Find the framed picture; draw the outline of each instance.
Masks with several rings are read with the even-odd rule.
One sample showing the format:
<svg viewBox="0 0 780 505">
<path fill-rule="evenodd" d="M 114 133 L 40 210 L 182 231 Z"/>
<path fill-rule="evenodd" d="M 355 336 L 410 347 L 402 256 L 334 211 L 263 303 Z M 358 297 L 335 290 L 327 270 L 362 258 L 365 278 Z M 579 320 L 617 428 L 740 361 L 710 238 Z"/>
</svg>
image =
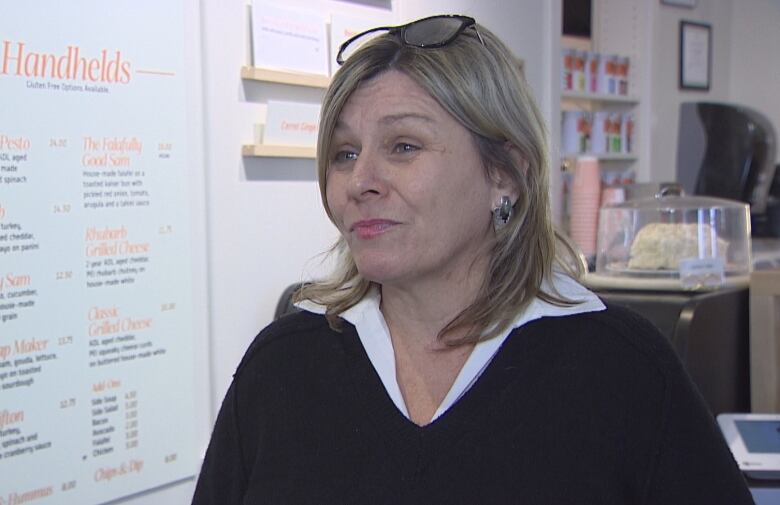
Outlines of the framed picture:
<svg viewBox="0 0 780 505">
<path fill-rule="evenodd" d="M 663 4 L 677 7 L 692 8 L 696 7 L 697 3 L 697 0 L 661 0 L 662 5 Z"/>
<path fill-rule="evenodd" d="M 680 25 L 680 54 L 679 85 L 680 89 L 709 90 L 710 86 L 712 45 L 711 40 L 712 34 L 711 25 L 696 22 L 681 20 Z"/>
</svg>

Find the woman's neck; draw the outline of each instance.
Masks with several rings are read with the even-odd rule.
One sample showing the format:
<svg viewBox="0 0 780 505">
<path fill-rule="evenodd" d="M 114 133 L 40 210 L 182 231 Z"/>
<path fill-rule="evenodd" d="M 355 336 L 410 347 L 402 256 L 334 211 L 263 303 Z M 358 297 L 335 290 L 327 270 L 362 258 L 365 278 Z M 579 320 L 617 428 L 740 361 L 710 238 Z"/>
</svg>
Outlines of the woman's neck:
<svg viewBox="0 0 780 505">
<path fill-rule="evenodd" d="M 411 420 L 418 425 L 428 424 L 443 401 L 475 345 L 452 347 L 439 337 L 440 332 L 459 314 L 475 300 L 481 286 L 484 268 L 472 268 L 460 276 L 440 276 L 438 282 L 423 282 L 420 278 L 409 284 L 383 284 L 382 291 L 381 309 L 389 330 L 395 358 L 396 378 Z M 466 330 L 459 330 L 452 334 L 447 334 L 448 339 L 464 337 Z"/>
<path fill-rule="evenodd" d="M 416 279 L 412 282 L 381 285 L 381 309 L 395 342 L 397 339 L 412 340 L 407 344 L 416 347 L 422 346 L 430 350 L 447 348 L 437 336 L 454 318 L 475 301 L 482 285 L 484 276 L 487 269 L 486 265 L 474 263 L 470 269 L 458 275 L 443 275 L 431 280 Z M 449 337 L 461 337 L 465 335 L 454 334 Z"/>
</svg>

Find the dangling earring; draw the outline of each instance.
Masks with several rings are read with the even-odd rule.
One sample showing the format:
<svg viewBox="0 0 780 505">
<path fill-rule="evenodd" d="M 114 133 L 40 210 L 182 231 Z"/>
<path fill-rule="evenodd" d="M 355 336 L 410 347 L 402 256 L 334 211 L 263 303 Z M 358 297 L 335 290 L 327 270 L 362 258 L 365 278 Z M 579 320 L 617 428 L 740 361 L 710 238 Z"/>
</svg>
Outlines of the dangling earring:
<svg viewBox="0 0 780 505">
<path fill-rule="evenodd" d="M 506 196 L 502 196 L 499 205 L 493 211 L 493 222 L 494 230 L 497 231 L 506 226 L 513 214 L 514 209 L 510 197 Z"/>
</svg>

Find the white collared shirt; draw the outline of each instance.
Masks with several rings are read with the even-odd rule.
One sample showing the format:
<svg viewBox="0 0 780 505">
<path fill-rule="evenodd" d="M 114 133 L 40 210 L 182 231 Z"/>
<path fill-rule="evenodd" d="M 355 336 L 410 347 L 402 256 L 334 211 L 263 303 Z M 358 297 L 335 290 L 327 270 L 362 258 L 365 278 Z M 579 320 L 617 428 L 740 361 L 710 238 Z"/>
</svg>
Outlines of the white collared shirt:
<svg viewBox="0 0 780 505">
<path fill-rule="evenodd" d="M 477 343 L 456 378 L 447 394 L 430 421 L 433 421 L 449 409 L 475 383 L 511 332 L 515 329 L 527 323 L 543 317 L 559 317 L 588 312 L 604 310 L 605 306 L 596 295 L 567 275 L 554 273 L 552 281 L 559 294 L 566 298 L 582 302 L 577 305 L 562 307 L 550 304 L 537 298 L 533 300 L 523 312 L 519 314 L 505 331 L 494 338 Z M 410 417 L 397 380 L 394 351 L 389 330 L 380 308 L 381 295 L 379 289 L 373 288 L 359 303 L 339 315 L 354 326 L 362 344 L 372 364 L 380 378 L 388 394 L 398 409 L 408 418 Z M 295 305 L 304 310 L 319 314 L 325 314 L 325 307 L 306 300 Z"/>
</svg>

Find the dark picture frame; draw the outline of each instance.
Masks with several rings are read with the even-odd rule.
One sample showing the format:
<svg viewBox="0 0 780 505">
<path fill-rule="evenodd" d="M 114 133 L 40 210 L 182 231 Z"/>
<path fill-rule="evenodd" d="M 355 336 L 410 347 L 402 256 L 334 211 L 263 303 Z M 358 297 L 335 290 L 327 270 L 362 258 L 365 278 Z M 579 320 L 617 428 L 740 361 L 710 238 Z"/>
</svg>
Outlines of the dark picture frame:
<svg viewBox="0 0 780 505">
<path fill-rule="evenodd" d="M 691 9 L 696 7 L 698 0 L 661 0 L 661 3 L 669 6 L 687 8 Z"/>
<path fill-rule="evenodd" d="M 711 25 L 692 21 L 680 20 L 679 71 L 679 88 L 684 89 L 706 91 L 710 89 L 712 52 L 712 30 Z"/>
</svg>

